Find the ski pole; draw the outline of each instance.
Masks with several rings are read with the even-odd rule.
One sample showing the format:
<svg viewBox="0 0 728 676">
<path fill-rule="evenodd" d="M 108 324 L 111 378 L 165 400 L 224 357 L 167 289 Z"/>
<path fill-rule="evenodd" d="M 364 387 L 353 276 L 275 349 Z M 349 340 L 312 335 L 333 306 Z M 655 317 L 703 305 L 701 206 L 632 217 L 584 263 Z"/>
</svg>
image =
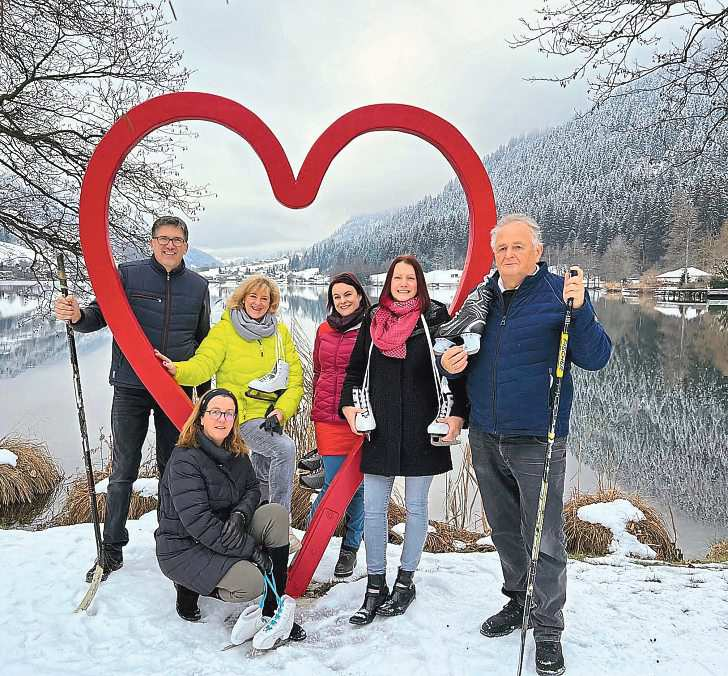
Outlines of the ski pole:
<svg viewBox="0 0 728 676">
<path fill-rule="evenodd" d="M 99 587 L 103 573 L 102 560 L 102 545 L 98 512 L 96 499 L 94 475 L 92 467 L 85 412 L 74 332 L 70 325 L 70 322 L 66 322 L 66 331 L 72 369 L 76 402 L 87 481 L 88 493 L 97 551 L 97 561 L 92 580 L 88 589 L 75 611 L 87 610 Z M 68 287 L 63 256 L 60 252 L 57 256 L 58 277 L 63 297 L 68 297 Z"/>
<path fill-rule="evenodd" d="M 518 669 L 517 674 L 521 676 L 522 670 L 526 635 L 531 612 L 535 579 L 540 551 L 543 526 L 548 490 L 548 483 L 553 446 L 555 441 L 555 432 L 559 406 L 561 386 L 564 374 L 573 302 L 573 298 L 568 298 L 564 321 L 560 338 L 554 387 L 554 395 L 551 408 L 546 451 L 536 519 L 530 564 L 527 578 L 526 593 L 521 631 Z M 570 276 L 574 277 L 579 273 L 575 270 L 570 268 Z"/>
</svg>

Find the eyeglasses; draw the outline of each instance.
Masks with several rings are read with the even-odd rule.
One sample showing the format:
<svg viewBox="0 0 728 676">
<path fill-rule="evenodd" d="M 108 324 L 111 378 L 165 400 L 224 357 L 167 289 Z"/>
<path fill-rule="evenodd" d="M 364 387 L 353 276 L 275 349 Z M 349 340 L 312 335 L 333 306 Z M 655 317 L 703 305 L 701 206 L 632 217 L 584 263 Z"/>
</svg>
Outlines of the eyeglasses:
<svg viewBox="0 0 728 676">
<path fill-rule="evenodd" d="M 234 411 L 222 411 L 218 409 L 212 409 L 205 412 L 207 414 L 211 417 L 216 420 L 224 419 L 224 420 L 232 422 L 235 418 L 236 414 Z"/>
<path fill-rule="evenodd" d="M 171 243 L 176 247 L 179 247 L 184 244 L 186 240 L 181 237 L 156 236 L 151 238 L 156 240 L 160 245 L 165 246 Z"/>
</svg>

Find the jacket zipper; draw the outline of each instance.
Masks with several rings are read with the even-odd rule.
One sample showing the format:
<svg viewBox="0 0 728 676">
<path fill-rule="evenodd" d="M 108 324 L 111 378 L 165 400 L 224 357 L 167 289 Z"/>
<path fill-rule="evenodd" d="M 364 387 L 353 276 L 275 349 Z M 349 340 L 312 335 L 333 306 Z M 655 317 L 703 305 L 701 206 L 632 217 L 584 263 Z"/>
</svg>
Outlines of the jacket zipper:
<svg viewBox="0 0 728 676">
<path fill-rule="evenodd" d="M 260 356 L 263 357 L 264 355 L 263 346 L 262 348 L 262 343 L 261 339 L 257 339 L 257 341 L 259 345 L 260 352 Z"/>
<path fill-rule="evenodd" d="M 502 330 L 506 325 L 507 316 L 514 305 L 520 287 L 515 292 L 509 304 L 507 309 L 505 309 L 505 304 L 501 293 L 500 301 L 504 308 L 504 314 L 499 324 L 496 343 L 495 356 L 493 361 L 492 376 L 492 396 L 493 418 L 494 432 L 498 429 L 497 423 L 496 390 L 497 392 L 496 379 L 496 372 L 497 362 L 501 340 Z"/>
<path fill-rule="evenodd" d="M 129 297 L 136 298 L 140 298 L 153 300 L 159 303 L 162 303 L 162 298 L 159 297 L 152 294 L 145 293 L 141 292 L 131 292 Z"/>
<path fill-rule="evenodd" d="M 167 346 L 169 329 L 169 325 L 171 314 L 171 297 L 170 274 L 168 271 L 166 274 L 165 301 L 166 301 L 165 308 L 165 314 L 162 339 L 162 352 L 166 354 L 167 350 Z"/>
</svg>

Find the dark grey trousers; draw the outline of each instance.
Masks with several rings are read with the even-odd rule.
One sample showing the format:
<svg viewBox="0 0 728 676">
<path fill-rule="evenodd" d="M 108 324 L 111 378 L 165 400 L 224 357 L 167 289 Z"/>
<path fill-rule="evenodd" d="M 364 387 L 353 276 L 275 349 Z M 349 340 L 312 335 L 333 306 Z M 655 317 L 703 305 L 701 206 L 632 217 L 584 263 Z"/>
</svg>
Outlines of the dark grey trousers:
<svg viewBox="0 0 728 676">
<path fill-rule="evenodd" d="M 531 436 L 509 437 L 484 433 L 472 427 L 469 434 L 473 463 L 487 518 L 492 530 L 492 539 L 499 555 L 504 578 L 503 593 L 510 598 L 516 598 L 523 606 L 525 599 L 526 584 L 542 478 L 546 447 L 545 438 Z M 559 640 L 564 627 L 562 610 L 566 599 L 566 557 L 563 523 L 563 498 L 566 462 L 566 438 L 556 438 L 552 454 L 541 548 L 534 587 L 534 605 L 531 616 L 536 640 Z"/>
</svg>

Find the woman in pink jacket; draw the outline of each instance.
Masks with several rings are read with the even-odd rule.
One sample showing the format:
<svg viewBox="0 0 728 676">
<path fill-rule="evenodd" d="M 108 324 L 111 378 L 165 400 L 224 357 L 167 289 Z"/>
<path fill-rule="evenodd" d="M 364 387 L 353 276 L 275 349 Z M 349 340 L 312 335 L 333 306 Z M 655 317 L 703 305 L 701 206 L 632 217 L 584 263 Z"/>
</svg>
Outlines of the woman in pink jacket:
<svg viewBox="0 0 728 676">
<path fill-rule="evenodd" d="M 359 448 L 363 441 L 363 436 L 354 434 L 347 423 L 338 413 L 340 395 L 351 353 L 355 344 L 361 322 L 370 302 L 360 282 L 353 273 L 341 273 L 332 279 L 328 288 L 327 319 L 318 327 L 313 350 L 313 362 L 314 370 L 312 419 L 314 423 L 318 451 L 322 458 L 325 476 L 323 487 L 311 508 L 311 517 L 347 456 Z M 338 578 L 352 575 L 363 533 L 364 519 L 363 486 L 359 486 L 347 509 L 345 520 L 346 526 L 339 557 L 334 573 Z"/>
</svg>

